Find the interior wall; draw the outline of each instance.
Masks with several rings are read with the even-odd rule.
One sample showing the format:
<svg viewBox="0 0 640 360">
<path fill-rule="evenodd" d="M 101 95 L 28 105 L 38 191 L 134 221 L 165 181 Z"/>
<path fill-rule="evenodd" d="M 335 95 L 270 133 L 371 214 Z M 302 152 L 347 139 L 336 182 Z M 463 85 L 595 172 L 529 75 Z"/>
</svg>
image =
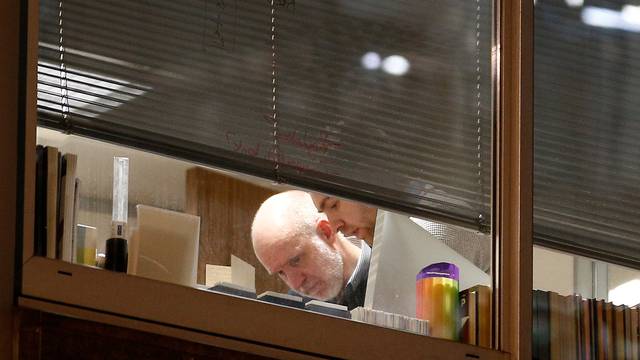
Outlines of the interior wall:
<svg viewBox="0 0 640 360">
<path fill-rule="evenodd" d="M 0 230 L 0 295 L 0 358 L 9 360 L 12 356 L 12 348 L 14 264 L 15 236 L 17 153 L 18 86 L 19 72 L 19 34 L 20 0 L 1 0 L 0 5 L 0 58 Z"/>
<path fill-rule="evenodd" d="M 640 305 L 640 270 L 609 264 L 608 269 L 608 294 L 609 300 L 616 304 L 624 304 L 629 306 Z"/>
<path fill-rule="evenodd" d="M 111 236 L 113 173 L 113 156 L 123 156 L 129 158 L 129 198 L 128 228 L 130 232 L 137 225 L 136 212 L 136 205 L 143 204 L 184 213 L 186 198 L 185 194 L 187 169 L 194 167 L 194 163 L 131 148 L 73 135 L 67 135 L 53 129 L 37 128 L 37 144 L 57 147 L 62 154 L 70 153 L 78 155 L 77 175 L 80 180 L 80 203 L 77 223 L 97 227 L 98 252 L 104 252 L 105 241 Z M 229 178 L 241 178 L 246 182 L 263 187 L 268 181 L 217 169 L 214 171 Z"/>
<path fill-rule="evenodd" d="M 575 292 L 574 275 L 574 256 L 559 252 L 538 247 L 533 247 L 533 289 L 552 291 L 562 295 L 571 295 Z"/>
<path fill-rule="evenodd" d="M 146 204 L 177 211 L 184 211 L 184 203 L 185 171 L 194 165 L 188 162 L 135 149 L 72 135 L 66 135 L 54 130 L 39 128 L 37 135 L 38 144 L 48 145 L 57 147 L 62 153 L 70 153 L 78 155 L 77 176 L 81 180 L 80 195 L 85 201 L 81 201 L 81 206 L 86 210 L 111 214 L 113 182 L 113 157 L 118 156 L 128 157 L 129 161 L 129 205 Z"/>
<path fill-rule="evenodd" d="M 609 265 L 608 270 L 608 283 L 610 290 L 624 284 L 630 281 L 636 280 L 640 280 L 640 270 L 614 265 Z"/>
</svg>

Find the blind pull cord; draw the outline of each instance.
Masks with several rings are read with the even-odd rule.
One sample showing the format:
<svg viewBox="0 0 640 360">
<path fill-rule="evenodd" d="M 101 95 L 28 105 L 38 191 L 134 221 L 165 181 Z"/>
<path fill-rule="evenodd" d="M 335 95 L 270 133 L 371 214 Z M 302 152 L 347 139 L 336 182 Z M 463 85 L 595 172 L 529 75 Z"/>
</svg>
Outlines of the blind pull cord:
<svg viewBox="0 0 640 360">
<path fill-rule="evenodd" d="M 271 39 L 272 61 L 271 67 L 272 71 L 271 73 L 272 87 L 272 114 L 271 114 L 273 125 L 272 138 L 273 136 L 273 143 L 272 152 L 274 164 L 274 177 L 277 183 L 283 183 L 279 173 L 280 161 L 278 135 L 277 89 L 276 49 L 276 23 L 275 4 L 275 0 L 271 0 L 270 7 L 271 5 Z"/>
</svg>

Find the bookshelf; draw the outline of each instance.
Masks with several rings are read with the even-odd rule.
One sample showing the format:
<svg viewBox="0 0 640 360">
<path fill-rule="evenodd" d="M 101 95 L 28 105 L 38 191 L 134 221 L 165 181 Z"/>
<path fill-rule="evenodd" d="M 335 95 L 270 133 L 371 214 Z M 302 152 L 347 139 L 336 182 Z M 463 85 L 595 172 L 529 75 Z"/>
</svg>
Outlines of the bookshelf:
<svg viewBox="0 0 640 360">
<path fill-rule="evenodd" d="M 538 359 L 600 359 L 609 358 L 634 360 L 640 358 L 639 343 L 640 335 L 638 325 L 640 317 L 640 310 L 637 306 L 631 307 L 613 304 L 604 300 L 586 299 L 576 295 L 563 296 L 553 292 L 538 290 L 533 290 L 533 358 Z"/>
</svg>

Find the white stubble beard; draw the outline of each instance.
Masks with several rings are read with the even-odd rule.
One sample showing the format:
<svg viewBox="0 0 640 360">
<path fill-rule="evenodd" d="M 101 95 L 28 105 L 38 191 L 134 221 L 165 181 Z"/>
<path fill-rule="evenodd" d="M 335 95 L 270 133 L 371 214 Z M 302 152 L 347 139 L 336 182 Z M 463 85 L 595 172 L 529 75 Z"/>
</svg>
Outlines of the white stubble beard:
<svg viewBox="0 0 640 360">
<path fill-rule="evenodd" d="M 342 257 L 338 252 L 332 249 L 321 239 L 315 238 L 313 241 L 313 245 L 317 248 L 319 257 L 321 257 L 319 262 L 324 268 L 326 272 L 326 276 L 322 280 L 326 286 L 323 292 L 319 294 L 306 294 L 310 296 L 324 301 L 332 299 L 339 295 L 343 287 L 343 277 L 344 265 Z"/>
</svg>

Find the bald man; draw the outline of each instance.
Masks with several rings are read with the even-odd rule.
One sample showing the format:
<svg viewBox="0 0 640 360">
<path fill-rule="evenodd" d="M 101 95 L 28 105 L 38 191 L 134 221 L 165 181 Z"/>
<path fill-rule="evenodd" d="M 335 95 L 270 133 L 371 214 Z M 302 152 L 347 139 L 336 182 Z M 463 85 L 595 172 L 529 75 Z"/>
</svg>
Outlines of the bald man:
<svg viewBox="0 0 640 360">
<path fill-rule="evenodd" d="M 258 259 L 270 274 L 278 274 L 292 290 L 304 296 L 345 305 L 350 309 L 363 305 L 367 281 L 371 250 L 363 241 L 360 248 L 349 241 L 331 225 L 324 214 L 318 212 L 309 194 L 298 190 L 276 194 L 265 201 L 256 213 L 252 227 L 252 239 L 254 250 Z"/>
</svg>

